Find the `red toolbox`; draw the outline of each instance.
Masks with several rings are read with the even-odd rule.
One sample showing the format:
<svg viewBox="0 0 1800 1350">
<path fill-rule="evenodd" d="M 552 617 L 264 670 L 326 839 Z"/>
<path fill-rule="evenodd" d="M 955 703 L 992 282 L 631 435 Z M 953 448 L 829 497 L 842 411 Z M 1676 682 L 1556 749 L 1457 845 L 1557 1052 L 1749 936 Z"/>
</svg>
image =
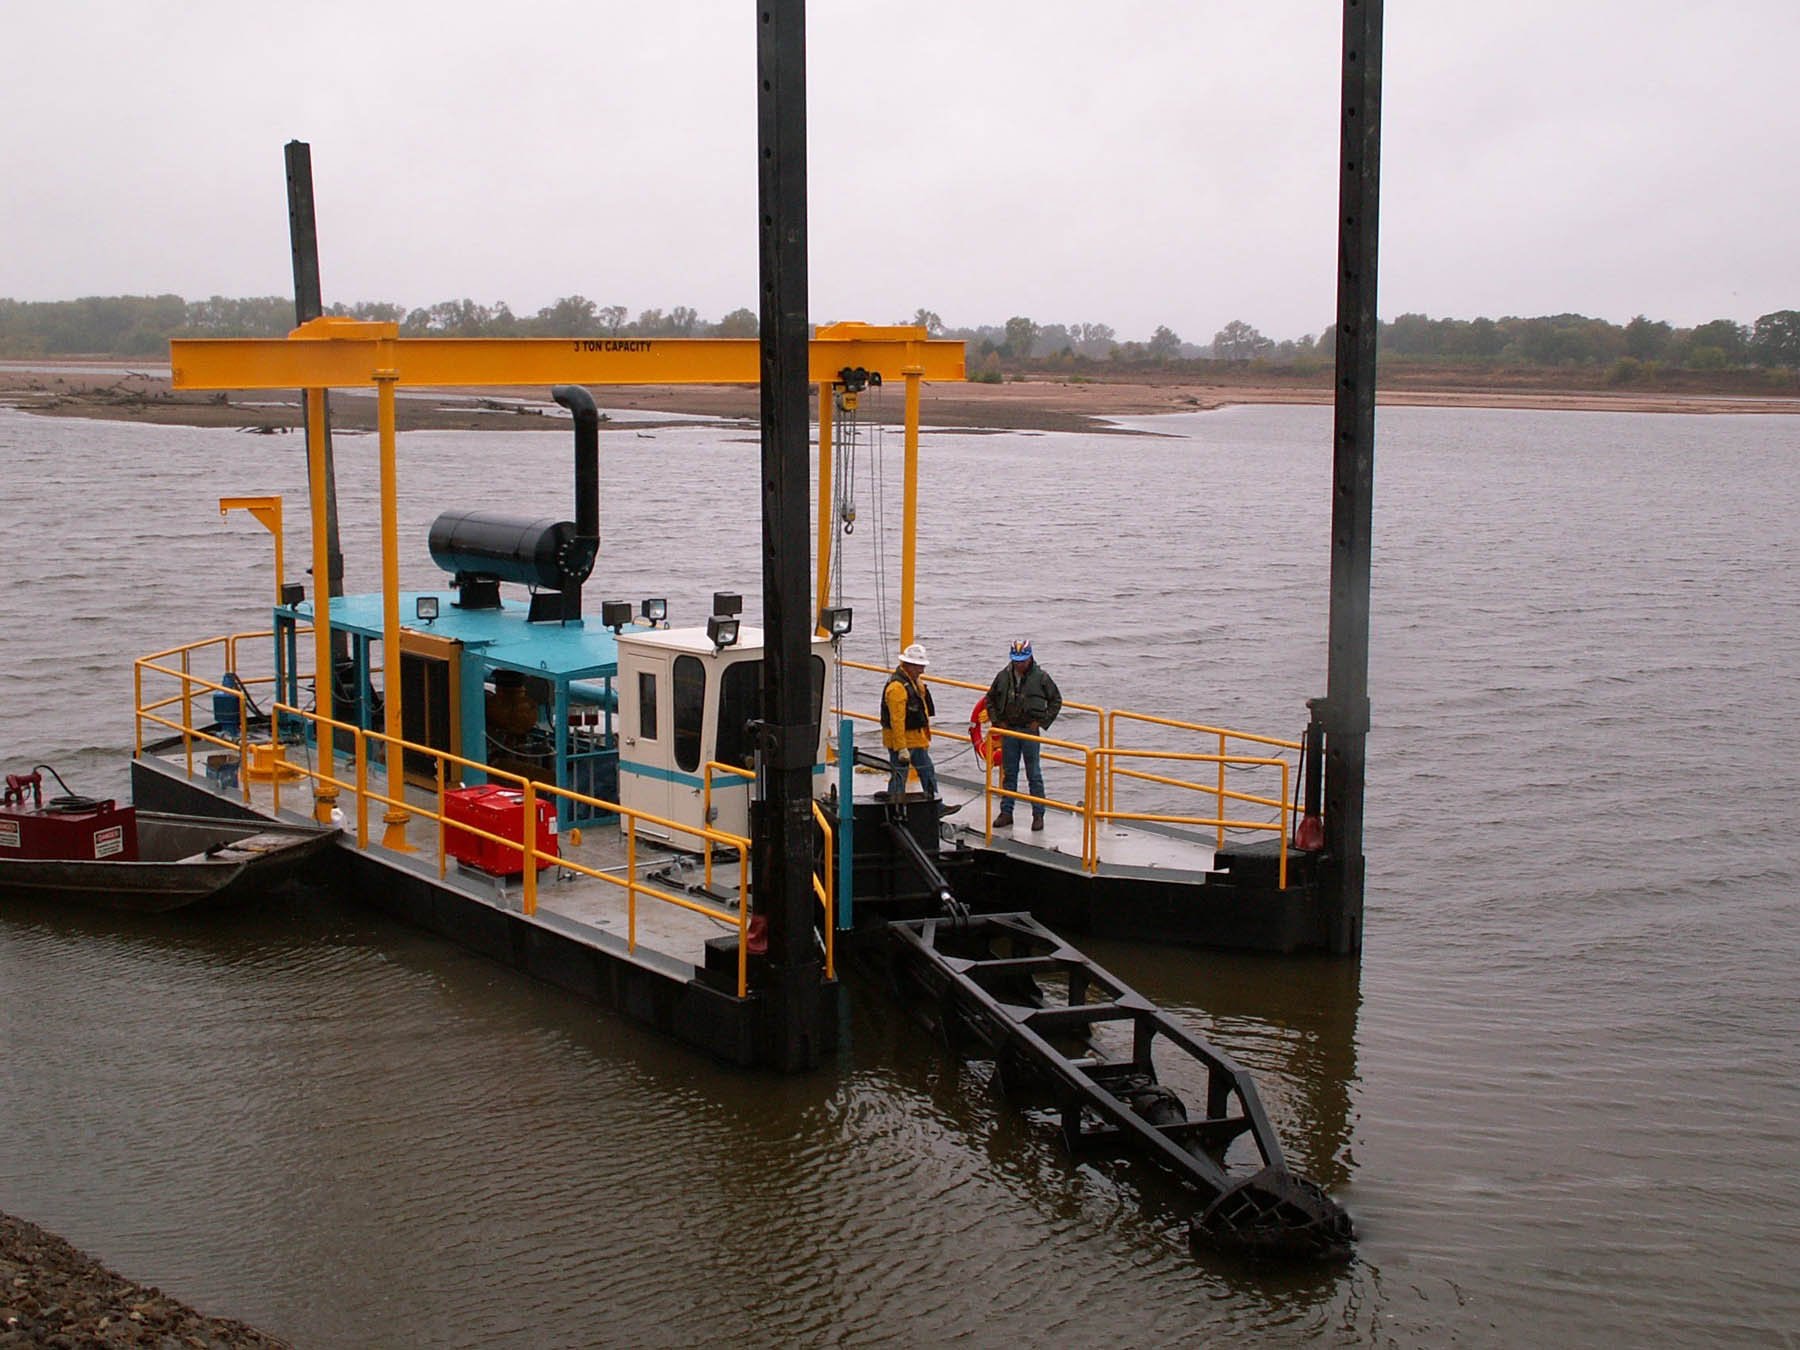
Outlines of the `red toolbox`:
<svg viewBox="0 0 1800 1350">
<path fill-rule="evenodd" d="M 523 872 L 524 791 L 509 786 L 481 785 L 446 791 L 446 850 L 460 863 L 498 876 L 515 875 Z M 555 818 L 547 801 L 536 800 L 536 846 L 540 854 L 538 868 L 548 867 L 558 852 Z M 458 822 L 510 841 L 510 845 L 456 828 Z"/>
</svg>

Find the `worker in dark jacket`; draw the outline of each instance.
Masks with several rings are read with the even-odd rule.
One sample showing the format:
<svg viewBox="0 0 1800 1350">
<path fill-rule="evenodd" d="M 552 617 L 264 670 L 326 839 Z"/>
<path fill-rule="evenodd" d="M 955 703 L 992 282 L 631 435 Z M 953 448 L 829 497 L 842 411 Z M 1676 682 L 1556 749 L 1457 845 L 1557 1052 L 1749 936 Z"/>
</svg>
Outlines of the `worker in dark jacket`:
<svg viewBox="0 0 1800 1350">
<path fill-rule="evenodd" d="M 1062 696 L 1050 674 L 1034 661 L 1030 640 L 1017 640 L 1010 645 L 1010 659 L 991 684 L 986 701 L 990 724 L 1003 730 L 1042 735 L 1054 721 L 1062 707 Z M 1003 786 L 1009 793 L 1016 790 L 1021 759 L 1024 763 L 1030 796 L 1041 799 L 1046 797 L 1041 768 L 1041 747 L 1038 741 L 1002 736 Z M 1013 826 L 1012 798 L 1006 797 L 993 821 L 995 829 Z M 1032 830 L 1043 830 L 1046 809 L 1041 800 L 1032 802 Z"/>
<path fill-rule="evenodd" d="M 915 642 L 905 647 L 899 664 L 884 687 L 881 708 L 882 738 L 890 760 L 889 798 L 899 797 L 905 789 L 909 769 L 917 770 L 921 789 L 928 797 L 937 798 L 938 788 L 929 748 L 931 738 L 930 718 L 935 712 L 932 696 L 922 677 L 929 660 L 923 646 Z"/>
</svg>

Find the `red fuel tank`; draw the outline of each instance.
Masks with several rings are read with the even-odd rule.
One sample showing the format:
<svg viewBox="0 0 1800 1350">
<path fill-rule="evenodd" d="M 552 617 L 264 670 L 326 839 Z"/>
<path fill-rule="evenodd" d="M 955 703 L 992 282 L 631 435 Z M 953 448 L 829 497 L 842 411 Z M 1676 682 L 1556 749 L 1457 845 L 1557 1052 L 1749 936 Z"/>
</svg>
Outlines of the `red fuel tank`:
<svg viewBox="0 0 1800 1350">
<path fill-rule="evenodd" d="M 135 807 L 118 807 L 113 800 L 84 800 L 77 806 L 59 807 L 54 801 L 48 808 L 27 808 L 21 805 L 0 806 L 0 858 L 76 861 L 103 860 L 134 862 L 139 860 Z"/>
</svg>

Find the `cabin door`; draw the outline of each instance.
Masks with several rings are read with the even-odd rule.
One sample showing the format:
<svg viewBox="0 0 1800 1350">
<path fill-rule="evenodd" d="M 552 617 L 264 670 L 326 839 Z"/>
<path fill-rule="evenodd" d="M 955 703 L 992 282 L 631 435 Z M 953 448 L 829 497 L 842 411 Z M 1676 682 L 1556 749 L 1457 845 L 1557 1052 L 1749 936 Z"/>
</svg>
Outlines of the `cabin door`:
<svg viewBox="0 0 1800 1350">
<path fill-rule="evenodd" d="M 664 818 L 669 816 L 673 766 L 670 664 L 666 655 L 637 654 L 618 682 L 619 722 L 619 803 L 626 808 Z M 666 828 L 646 822 L 638 825 L 638 832 L 660 838 L 668 837 Z M 621 818 L 625 828 L 630 828 L 631 817 Z"/>
</svg>

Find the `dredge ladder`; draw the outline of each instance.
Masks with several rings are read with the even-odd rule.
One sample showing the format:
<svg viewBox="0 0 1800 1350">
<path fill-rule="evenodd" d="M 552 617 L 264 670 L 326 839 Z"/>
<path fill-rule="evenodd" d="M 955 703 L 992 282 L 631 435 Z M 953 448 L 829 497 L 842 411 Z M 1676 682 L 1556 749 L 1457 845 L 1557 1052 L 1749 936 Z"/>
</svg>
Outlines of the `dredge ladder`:
<svg viewBox="0 0 1800 1350">
<path fill-rule="evenodd" d="M 944 915 L 889 921 L 890 955 L 899 984 L 923 992 L 952 1045 L 971 1039 L 980 1047 L 974 1057 L 994 1059 L 1005 1094 L 1024 1109 L 1046 1101 L 1060 1116 L 1062 1139 L 1073 1157 L 1108 1151 L 1146 1158 L 1169 1172 L 1202 1200 L 1205 1208 L 1189 1223 L 1194 1242 L 1255 1254 L 1334 1260 L 1348 1255 L 1353 1231 L 1349 1217 L 1315 1182 L 1289 1171 L 1252 1079 L 1227 1054 L 1188 1032 L 1166 1014 L 1026 913 L 968 914 L 921 852 L 913 861 L 926 866 Z M 1194 1116 L 1181 1096 L 1164 1083 L 1154 1056 L 1164 1046 L 1203 1066 L 1204 1112 Z M 1227 1162 L 1234 1143 L 1247 1135 L 1257 1156 L 1248 1166 Z"/>
</svg>

